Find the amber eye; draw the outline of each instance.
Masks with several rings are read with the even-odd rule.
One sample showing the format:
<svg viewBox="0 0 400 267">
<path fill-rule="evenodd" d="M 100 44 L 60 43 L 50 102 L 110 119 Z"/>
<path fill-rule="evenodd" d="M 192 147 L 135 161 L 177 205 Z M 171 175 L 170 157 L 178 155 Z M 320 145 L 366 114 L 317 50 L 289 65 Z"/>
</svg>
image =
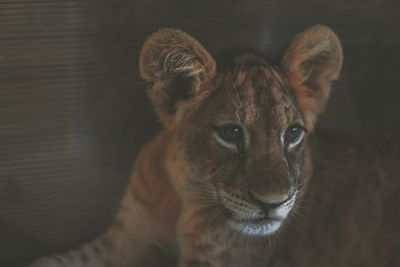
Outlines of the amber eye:
<svg viewBox="0 0 400 267">
<path fill-rule="evenodd" d="M 218 127 L 213 127 L 219 138 L 223 141 L 229 144 L 238 146 L 243 143 L 243 131 L 242 127 L 239 126 L 234 124 L 228 124 L 230 125 L 226 125 Z"/>
<path fill-rule="evenodd" d="M 291 146 L 297 145 L 302 139 L 304 135 L 304 128 L 298 125 L 296 125 L 288 127 L 285 133 L 284 140 L 286 145 Z"/>
</svg>

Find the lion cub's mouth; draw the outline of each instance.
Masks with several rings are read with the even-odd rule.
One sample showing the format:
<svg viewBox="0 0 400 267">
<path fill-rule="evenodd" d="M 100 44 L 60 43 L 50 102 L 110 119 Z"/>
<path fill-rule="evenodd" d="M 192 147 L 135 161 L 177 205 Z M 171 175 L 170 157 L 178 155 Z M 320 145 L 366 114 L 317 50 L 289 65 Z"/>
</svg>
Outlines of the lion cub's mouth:
<svg viewBox="0 0 400 267">
<path fill-rule="evenodd" d="M 293 194 L 288 200 L 273 208 L 266 210 L 261 207 L 257 204 L 245 199 L 241 194 L 230 192 L 232 191 L 219 190 L 219 196 L 221 201 L 225 208 L 229 224 L 235 229 L 245 234 L 255 236 L 262 236 L 271 234 L 278 230 L 293 208 L 297 194 Z"/>
</svg>

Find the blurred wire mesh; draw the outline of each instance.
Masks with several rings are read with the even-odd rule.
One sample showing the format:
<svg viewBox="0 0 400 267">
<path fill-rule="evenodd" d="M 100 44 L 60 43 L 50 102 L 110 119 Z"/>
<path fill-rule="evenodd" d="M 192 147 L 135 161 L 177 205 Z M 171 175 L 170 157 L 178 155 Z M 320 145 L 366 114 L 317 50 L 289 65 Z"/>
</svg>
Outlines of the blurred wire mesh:
<svg viewBox="0 0 400 267">
<path fill-rule="evenodd" d="M 0 0 L 0 266 L 19 266 L 40 255 L 69 249 L 99 234 L 110 222 L 117 207 L 131 168 L 131 164 L 139 147 L 160 128 L 145 97 L 145 89 L 138 76 L 137 60 L 140 47 L 147 35 L 161 27 L 174 27 L 182 29 L 195 36 L 214 54 L 230 47 L 253 47 L 277 59 L 292 36 L 312 24 L 327 24 L 338 33 L 344 45 L 345 61 L 342 78 L 336 85 L 329 108 L 321 123 L 321 128 L 348 133 L 400 132 L 399 77 L 400 61 L 400 23 L 400 5 L 396 0 L 332 1 L 317 0 L 311 1 L 265 0 L 234 1 L 120 0 L 108 1 Z"/>
</svg>

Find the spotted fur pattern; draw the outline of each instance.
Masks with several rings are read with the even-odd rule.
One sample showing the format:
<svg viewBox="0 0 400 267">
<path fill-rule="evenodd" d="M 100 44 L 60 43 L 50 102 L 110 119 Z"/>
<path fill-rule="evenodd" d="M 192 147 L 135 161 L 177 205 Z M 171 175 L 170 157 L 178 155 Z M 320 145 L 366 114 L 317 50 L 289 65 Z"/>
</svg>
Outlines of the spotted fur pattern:
<svg viewBox="0 0 400 267">
<path fill-rule="evenodd" d="M 140 57 L 140 73 L 149 84 L 148 94 L 156 113 L 165 125 L 165 130 L 143 148 L 138 157 L 130 183 L 118 214 L 112 226 L 102 237 L 72 252 L 39 260 L 31 266 L 107 267 L 158 266 L 203 267 L 210 266 L 264 266 L 268 263 L 274 236 L 303 195 L 305 186 L 311 173 L 311 165 L 307 140 L 314 127 L 315 119 L 322 110 L 329 95 L 332 80 L 337 79 L 342 63 L 342 50 L 339 40 L 328 27 L 317 25 L 306 30 L 296 37 L 287 50 L 280 64 L 272 63 L 262 55 L 248 51 L 237 52 L 216 61 L 194 38 L 178 30 L 164 29 L 153 34 L 144 44 Z M 238 142 L 231 142 L 219 132 L 231 124 L 242 133 Z M 293 125 L 302 130 L 295 143 L 287 141 L 287 132 Z"/>
</svg>

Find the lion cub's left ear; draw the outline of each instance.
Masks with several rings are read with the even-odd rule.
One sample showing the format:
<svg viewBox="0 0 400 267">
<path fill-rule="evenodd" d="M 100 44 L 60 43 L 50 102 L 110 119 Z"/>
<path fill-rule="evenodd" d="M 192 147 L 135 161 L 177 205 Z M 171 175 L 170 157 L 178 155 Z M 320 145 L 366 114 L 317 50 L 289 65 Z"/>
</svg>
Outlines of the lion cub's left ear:
<svg viewBox="0 0 400 267">
<path fill-rule="evenodd" d="M 331 90 L 331 82 L 337 79 L 341 69 L 343 58 L 342 47 L 338 37 L 330 28 L 321 25 L 317 25 L 307 29 L 296 36 L 286 51 L 283 57 L 282 65 L 287 74 L 300 106 L 304 114 L 307 129 L 312 130 L 316 121 L 317 116 L 322 112 L 325 106 Z"/>
<path fill-rule="evenodd" d="M 168 126 L 180 121 L 186 114 L 194 109 L 208 94 L 211 89 L 206 85 L 215 76 L 216 64 L 214 60 L 208 52 L 204 49 L 202 45 L 189 35 L 179 30 L 171 29 L 163 29 L 149 36 L 142 49 L 140 55 L 140 71 L 142 78 L 151 83 L 151 87 L 148 92 L 150 98 L 156 113 L 163 122 Z"/>
</svg>

